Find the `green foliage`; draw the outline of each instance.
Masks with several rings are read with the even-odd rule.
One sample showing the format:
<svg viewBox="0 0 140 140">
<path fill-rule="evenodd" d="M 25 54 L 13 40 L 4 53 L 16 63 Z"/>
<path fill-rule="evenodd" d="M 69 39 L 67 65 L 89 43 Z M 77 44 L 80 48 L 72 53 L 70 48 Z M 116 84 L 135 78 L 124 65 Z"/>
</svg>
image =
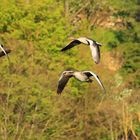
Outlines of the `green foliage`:
<svg viewBox="0 0 140 140">
<path fill-rule="evenodd" d="M 124 64 L 122 68 L 123 75 L 124 73 L 127 79 L 130 74 L 130 76 L 131 80 L 129 81 L 131 84 L 132 85 L 135 87 L 139 87 L 140 86 L 139 82 L 140 83 L 139 75 L 140 63 L 140 56 L 139 58 L 140 50 L 138 42 L 137 44 L 135 43 L 129 44 L 131 43 L 128 44 L 128 43 L 124 45 L 128 47 L 126 48 L 124 48 L 124 55 L 125 59 Z"/>
<path fill-rule="evenodd" d="M 35 140 L 39 139 L 44 140 L 65 140 L 70 139 L 74 140 L 87 139 L 99 139 L 103 140 L 116 139 L 118 135 L 124 131 L 125 123 L 120 123 L 124 114 L 130 115 L 133 123 L 134 130 L 139 137 L 139 122 L 135 115 L 138 111 L 139 103 L 135 104 L 139 98 L 137 89 L 140 85 L 140 62 L 139 56 L 140 52 L 140 32 L 139 23 L 134 20 L 137 6 L 135 1 L 130 0 L 126 1 L 107 0 L 103 1 L 98 0 L 85 2 L 85 0 L 74 1 L 74 0 L 67 1 L 69 5 L 69 15 L 65 16 L 64 1 L 56 0 L 21 0 L 17 1 L 13 0 L 1 0 L 0 11 L 0 39 L 4 45 L 13 51 L 9 54 L 11 62 L 10 67 L 5 56 L 1 58 L 0 83 L 0 139 L 4 140 L 9 139 Z M 91 84 L 83 83 L 71 78 L 61 96 L 56 95 L 57 82 L 62 71 L 72 67 L 79 70 L 91 70 L 99 75 L 103 82 L 107 91 L 107 96 L 102 95 L 101 90 L 95 81 Z M 95 25 L 91 28 L 89 17 L 98 10 L 103 12 L 110 8 L 112 8 L 112 16 L 116 18 L 120 17 L 126 19 L 126 25 L 125 29 L 119 30 L 109 29 Z M 72 40 L 71 37 L 78 37 L 81 36 L 88 36 L 102 43 L 101 52 L 101 64 L 95 65 L 91 57 L 91 53 L 87 46 L 81 44 L 64 53 L 59 51 Z M 121 70 L 121 81 L 118 87 L 118 79 L 115 80 L 114 72 L 108 69 L 106 65 L 106 58 L 102 59 L 104 55 L 106 56 L 107 51 L 113 52 L 117 48 L 122 57 L 123 62 Z M 82 8 L 86 11 L 82 13 L 87 14 L 85 18 L 75 25 L 71 24 L 72 17 Z M 123 82 L 129 83 L 131 90 L 121 88 Z M 126 109 L 127 113 L 122 111 L 122 106 L 125 101 L 126 105 Z M 130 94 L 126 96 L 123 96 L 124 91 L 134 91 Z M 115 74 L 120 73 L 116 70 Z"/>
</svg>

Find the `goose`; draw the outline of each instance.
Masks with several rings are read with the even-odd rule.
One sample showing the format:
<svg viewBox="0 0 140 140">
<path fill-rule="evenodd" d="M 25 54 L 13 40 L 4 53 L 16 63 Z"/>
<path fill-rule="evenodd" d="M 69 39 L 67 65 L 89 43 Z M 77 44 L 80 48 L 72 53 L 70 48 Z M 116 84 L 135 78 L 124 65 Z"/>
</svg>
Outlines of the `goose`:
<svg viewBox="0 0 140 140">
<path fill-rule="evenodd" d="M 9 62 L 10 64 L 10 60 L 8 54 L 9 53 L 12 51 L 8 49 L 6 50 L 5 51 L 3 47 L 5 47 L 1 44 L 0 43 L 0 47 L 2 51 L 1 53 L 0 51 L 0 57 L 4 56 L 5 55 L 6 55 Z"/>
<path fill-rule="evenodd" d="M 71 77 L 73 77 L 78 80 L 82 82 L 88 82 L 90 83 L 94 80 L 90 79 L 90 78 L 94 77 L 97 81 L 101 87 L 104 93 L 105 93 L 105 89 L 99 77 L 97 76 L 99 75 L 97 75 L 91 71 L 75 71 L 72 70 L 68 71 L 64 71 L 61 75 L 58 81 L 57 94 L 61 94 L 61 93 L 66 85 L 68 81 Z"/>
<path fill-rule="evenodd" d="M 65 47 L 61 49 L 61 51 L 65 51 L 72 48 L 73 47 L 82 43 L 90 46 L 91 51 L 93 59 L 97 65 L 100 61 L 100 46 L 101 46 L 103 45 L 99 43 L 92 39 L 90 39 L 86 37 L 81 37 L 77 39 L 76 39 L 71 42 Z"/>
</svg>

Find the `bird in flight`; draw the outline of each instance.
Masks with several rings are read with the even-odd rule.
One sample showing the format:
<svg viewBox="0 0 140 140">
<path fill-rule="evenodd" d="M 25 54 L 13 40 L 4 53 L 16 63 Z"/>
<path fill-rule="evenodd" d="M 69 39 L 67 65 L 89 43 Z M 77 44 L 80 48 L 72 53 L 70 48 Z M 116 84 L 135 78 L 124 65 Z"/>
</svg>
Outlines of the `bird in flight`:
<svg viewBox="0 0 140 140">
<path fill-rule="evenodd" d="M 60 94 L 61 94 L 61 93 L 65 87 L 68 81 L 71 77 L 73 77 L 78 80 L 82 82 L 87 82 L 91 83 L 93 80 L 90 78 L 94 77 L 96 79 L 103 91 L 105 94 L 105 89 L 99 77 L 97 76 L 99 75 L 97 75 L 91 71 L 64 71 L 61 75 L 59 79 L 58 84 L 57 93 Z"/>
<path fill-rule="evenodd" d="M 65 47 L 62 49 L 61 50 L 61 51 L 65 51 L 72 48 L 73 47 L 82 43 L 90 46 L 91 51 L 93 59 L 97 65 L 100 61 L 100 46 L 102 46 L 102 45 L 94 40 L 90 39 L 86 37 L 81 37 L 77 39 L 76 39 L 71 42 Z"/>
</svg>

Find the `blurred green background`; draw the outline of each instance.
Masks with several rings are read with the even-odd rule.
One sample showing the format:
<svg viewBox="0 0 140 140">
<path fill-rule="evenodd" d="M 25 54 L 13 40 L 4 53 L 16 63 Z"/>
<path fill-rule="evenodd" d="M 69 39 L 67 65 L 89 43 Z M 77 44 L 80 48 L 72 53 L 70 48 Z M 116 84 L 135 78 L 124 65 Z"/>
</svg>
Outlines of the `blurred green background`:
<svg viewBox="0 0 140 140">
<path fill-rule="evenodd" d="M 123 140 L 138 140 L 140 137 L 140 49 L 140 0 L 49 0 L 0 0 L 0 42 L 7 48 L 13 50 L 9 55 L 11 62 L 10 67 L 5 56 L 0 59 L 0 132 L 0 140 Z M 98 74 L 105 86 L 107 94 L 103 95 L 99 86 L 96 82 L 89 84 L 80 82 L 74 79 L 71 79 L 64 90 L 61 96 L 56 94 L 57 82 L 62 71 L 70 67 L 80 70 L 90 70 Z M 101 62 L 97 66 L 92 59 L 90 49 L 87 49 L 88 46 L 80 45 L 64 53 L 59 51 L 73 39 L 81 36 L 90 37 L 103 44 L 101 48 Z"/>
</svg>

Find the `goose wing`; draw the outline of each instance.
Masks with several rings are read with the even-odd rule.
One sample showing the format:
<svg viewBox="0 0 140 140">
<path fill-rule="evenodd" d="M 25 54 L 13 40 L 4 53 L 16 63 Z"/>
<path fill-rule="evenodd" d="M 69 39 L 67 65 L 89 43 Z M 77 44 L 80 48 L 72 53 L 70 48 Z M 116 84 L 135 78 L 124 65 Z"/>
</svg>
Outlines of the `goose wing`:
<svg viewBox="0 0 140 140">
<path fill-rule="evenodd" d="M 84 71 L 83 73 L 87 75 L 89 77 L 94 77 L 97 81 L 101 87 L 104 93 L 106 92 L 104 86 L 101 81 L 99 77 L 99 76 L 94 73 L 90 71 Z"/>
<path fill-rule="evenodd" d="M 100 61 L 100 50 L 99 45 L 91 46 L 90 44 L 90 47 L 93 59 L 97 65 Z"/>
<path fill-rule="evenodd" d="M 67 46 L 60 50 L 63 51 L 70 49 L 75 46 L 81 44 L 81 41 L 80 41 L 76 39 L 77 40 L 74 40 L 67 45 Z"/>
<path fill-rule="evenodd" d="M 66 85 L 70 77 L 71 76 L 67 76 L 62 73 L 59 79 L 58 84 L 57 93 L 60 94 L 61 94 L 61 93 Z"/>
</svg>

